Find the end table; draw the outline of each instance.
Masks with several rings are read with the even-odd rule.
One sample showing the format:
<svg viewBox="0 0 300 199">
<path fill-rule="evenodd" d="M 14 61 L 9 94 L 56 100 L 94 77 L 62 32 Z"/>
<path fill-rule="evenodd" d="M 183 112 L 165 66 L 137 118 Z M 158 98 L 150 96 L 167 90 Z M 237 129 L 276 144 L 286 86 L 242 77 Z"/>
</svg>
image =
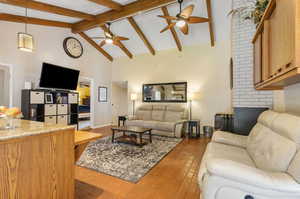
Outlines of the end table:
<svg viewBox="0 0 300 199">
<path fill-rule="evenodd" d="M 122 126 L 125 126 L 125 121 L 126 123 L 127 117 L 125 116 L 118 116 L 118 126 L 120 126 L 121 125 L 121 121 L 122 121 Z"/>
<path fill-rule="evenodd" d="M 199 138 L 200 136 L 200 120 L 188 120 L 188 134 L 189 138 Z M 195 135 L 194 133 L 194 129 L 196 130 Z"/>
</svg>

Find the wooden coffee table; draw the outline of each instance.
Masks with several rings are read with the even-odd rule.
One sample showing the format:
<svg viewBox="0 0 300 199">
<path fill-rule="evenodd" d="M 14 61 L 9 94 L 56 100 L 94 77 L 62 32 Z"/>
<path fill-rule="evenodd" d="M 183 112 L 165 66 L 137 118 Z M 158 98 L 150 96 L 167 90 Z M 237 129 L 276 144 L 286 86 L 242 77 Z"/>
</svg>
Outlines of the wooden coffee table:
<svg viewBox="0 0 300 199">
<path fill-rule="evenodd" d="M 143 139 L 143 135 L 147 133 L 148 133 L 149 137 L 149 142 L 152 143 L 152 129 L 133 126 L 123 126 L 119 127 L 112 127 L 112 142 L 114 143 L 115 141 L 123 143 L 132 144 L 136 145 L 141 147 L 148 143 L 144 140 Z M 123 132 L 123 136 L 116 138 L 115 137 L 115 133 L 117 133 L 118 132 Z M 137 135 L 139 136 L 128 135 L 125 133 L 132 133 Z"/>
</svg>

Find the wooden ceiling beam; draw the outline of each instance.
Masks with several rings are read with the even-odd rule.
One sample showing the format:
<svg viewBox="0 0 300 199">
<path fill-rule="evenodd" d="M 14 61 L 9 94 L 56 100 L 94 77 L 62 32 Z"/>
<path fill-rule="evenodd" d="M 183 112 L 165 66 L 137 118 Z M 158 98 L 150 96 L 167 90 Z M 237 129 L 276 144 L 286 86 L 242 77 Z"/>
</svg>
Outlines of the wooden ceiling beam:
<svg viewBox="0 0 300 199">
<path fill-rule="evenodd" d="M 155 51 L 154 49 L 142 31 L 136 22 L 133 17 L 129 17 L 127 18 L 132 27 L 133 27 L 141 39 L 149 50 L 152 55 L 155 55 Z"/>
<path fill-rule="evenodd" d="M 121 41 L 119 41 L 119 46 L 122 51 L 131 59 L 133 58 L 133 56 L 131 52 L 127 49 Z M 110 30 L 108 29 L 106 25 L 102 25 L 101 24 L 100 29 L 101 27 L 104 32 L 110 32 L 108 33 L 112 34 Z"/>
<path fill-rule="evenodd" d="M 32 9 L 46 12 L 56 14 L 65 16 L 78 18 L 83 19 L 90 21 L 94 20 L 96 16 L 69 9 L 56 6 L 40 2 L 31 0 L 0 0 L 0 3 L 2 3 L 17 6 L 27 8 L 25 7 Z"/>
<path fill-rule="evenodd" d="M 88 0 L 90 1 L 98 4 L 105 7 L 111 8 L 111 9 L 119 11 L 122 10 L 123 6 L 120 4 L 111 0 Z"/>
<path fill-rule="evenodd" d="M 82 32 L 78 34 L 83 38 L 90 44 L 95 48 L 109 60 L 112 62 L 113 61 L 113 57 L 110 55 L 103 49 L 94 41 L 84 33 Z"/>
<path fill-rule="evenodd" d="M 0 13 L 0 20 L 5 21 L 20 23 L 24 23 L 38 25 L 48 26 L 66 28 L 71 28 L 73 24 L 69 23 L 62 22 L 49 20 L 35 18 L 22 16 L 14 15 L 10 14 Z"/>
<path fill-rule="evenodd" d="M 170 27 L 170 30 L 175 41 L 178 49 L 180 51 L 182 51 L 182 46 L 177 34 L 173 26 L 171 29 Z M 169 16 L 169 13 L 167 7 L 166 8 L 165 6 L 161 8 L 163 13 L 165 16 Z M 169 26 L 171 24 L 171 20 L 166 19 L 166 20 Z"/>
<path fill-rule="evenodd" d="M 129 17 L 135 15 L 140 12 L 143 12 L 157 8 L 176 2 L 178 1 L 174 0 L 139 0 L 134 2 L 133 2 L 123 6 L 123 9 L 120 11 L 113 10 L 97 15 L 95 20 L 91 21 L 84 20 L 80 22 L 74 24 L 72 30 L 75 34 L 76 33 L 88 30 L 104 24 L 107 22 L 110 22 Z"/>
<path fill-rule="evenodd" d="M 213 26 L 212 11 L 211 4 L 211 0 L 206 0 L 207 8 L 207 12 L 209 21 L 208 21 L 210 36 L 211 41 L 211 45 L 212 47 L 215 46 L 215 40 Z"/>
</svg>

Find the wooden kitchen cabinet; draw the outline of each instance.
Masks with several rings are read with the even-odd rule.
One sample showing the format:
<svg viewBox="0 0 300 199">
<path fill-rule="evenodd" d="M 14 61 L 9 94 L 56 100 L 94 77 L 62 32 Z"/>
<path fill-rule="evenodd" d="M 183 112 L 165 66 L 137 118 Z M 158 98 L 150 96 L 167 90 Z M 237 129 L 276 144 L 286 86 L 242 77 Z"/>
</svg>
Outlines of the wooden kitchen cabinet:
<svg viewBox="0 0 300 199">
<path fill-rule="evenodd" d="M 286 86 L 300 82 L 300 64 L 299 60 L 300 52 L 300 2 L 297 0 L 271 0 L 259 25 L 256 33 L 252 42 L 254 46 L 254 84 L 256 89 L 261 90 L 270 90 L 281 89 Z"/>
</svg>

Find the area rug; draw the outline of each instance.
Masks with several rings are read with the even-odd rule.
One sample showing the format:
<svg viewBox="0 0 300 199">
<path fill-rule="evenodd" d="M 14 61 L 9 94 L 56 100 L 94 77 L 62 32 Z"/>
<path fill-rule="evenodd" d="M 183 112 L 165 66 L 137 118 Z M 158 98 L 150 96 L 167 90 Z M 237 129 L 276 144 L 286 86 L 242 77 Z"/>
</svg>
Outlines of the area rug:
<svg viewBox="0 0 300 199">
<path fill-rule="evenodd" d="M 180 138 L 172 138 L 152 135 L 152 144 L 148 144 L 142 147 L 127 144 L 117 143 L 111 143 L 111 136 L 106 137 L 98 140 L 94 142 L 90 143 L 80 158 L 77 162 L 77 165 L 83 167 L 91 169 L 100 172 L 134 183 L 136 183 L 145 175 L 164 157 L 178 144 L 183 140 Z"/>
</svg>

